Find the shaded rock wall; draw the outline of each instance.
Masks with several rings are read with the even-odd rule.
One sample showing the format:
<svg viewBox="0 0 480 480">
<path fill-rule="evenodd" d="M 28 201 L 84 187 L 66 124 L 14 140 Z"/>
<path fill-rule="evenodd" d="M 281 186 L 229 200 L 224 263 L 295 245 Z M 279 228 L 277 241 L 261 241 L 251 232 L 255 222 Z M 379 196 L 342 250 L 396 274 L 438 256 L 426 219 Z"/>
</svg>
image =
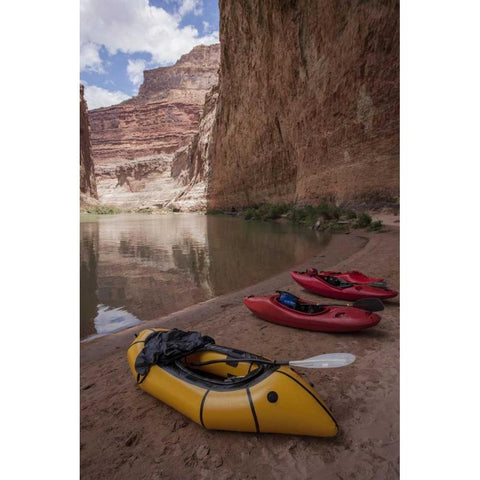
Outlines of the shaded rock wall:
<svg viewBox="0 0 480 480">
<path fill-rule="evenodd" d="M 176 209 L 192 211 L 206 208 L 206 199 L 207 181 L 210 165 L 209 160 L 212 130 L 215 119 L 218 96 L 218 86 L 215 86 L 206 96 L 204 108 L 197 133 L 193 137 L 191 143 L 186 147 L 177 151 L 173 159 L 171 173 L 172 177 L 179 183 L 186 187 L 169 204 Z"/>
<path fill-rule="evenodd" d="M 339 203 L 379 205 L 386 202 L 397 202 L 399 194 L 399 3 L 394 0 L 340 1 L 332 0 L 251 0 L 243 2 L 220 0 L 220 24 L 221 60 L 218 107 L 213 132 L 207 200 L 209 208 L 224 208 L 271 202 L 313 203 L 326 197 Z"/>
<path fill-rule="evenodd" d="M 199 123 L 207 92 L 218 82 L 218 73 L 220 45 L 197 46 L 189 54 L 183 55 L 175 65 L 168 67 L 162 67 L 144 72 L 144 81 L 139 90 L 138 96 L 114 106 L 89 111 L 93 156 L 97 171 L 97 179 L 99 195 L 102 202 L 129 208 L 162 205 L 176 197 L 180 184 L 170 179 L 170 165 L 173 153 L 189 144 L 193 135 L 198 132 Z"/>
<path fill-rule="evenodd" d="M 88 203 L 90 199 L 98 199 L 94 167 L 91 153 L 90 130 L 88 115 L 88 109 L 87 104 L 84 98 L 84 86 L 80 84 L 80 185 L 81 203 Z"/>
</svg>

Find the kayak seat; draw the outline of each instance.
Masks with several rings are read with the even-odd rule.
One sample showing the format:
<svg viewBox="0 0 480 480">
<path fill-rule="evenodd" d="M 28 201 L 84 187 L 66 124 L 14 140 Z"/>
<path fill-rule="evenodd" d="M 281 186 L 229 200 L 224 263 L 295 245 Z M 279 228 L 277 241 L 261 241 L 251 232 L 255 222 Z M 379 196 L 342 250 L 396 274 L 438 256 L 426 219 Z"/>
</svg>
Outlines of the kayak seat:
<svg viewBox="0 0 480 480">
<path fill-rule="evenodd" d="M 315 304 L 303 302 L 297 297 L 289 292 L 276 291 L 280 293 L 279 297 L 277 298 L 278 302 L 287 307 L 300 312 L 310 314 L 318 313 L 323 311 L 323 307 Z"/>
<path fill-rule="evenodd" d="M 303 313 L 311 314 L 318 313 L 324 310 L 322 306 L 308 303 L 304 303 L 297 301 L 297 304 L 295 310 L 299 311 Z"/>
<path fill-rule="evenodd" d="M 331 285 L 338 288 L 348 288 L 353 286 L 354 285 L 350 283 L 336 277 L 328 276 L 320 276 L 319 278 L 325 281 Z"/>
</svg>

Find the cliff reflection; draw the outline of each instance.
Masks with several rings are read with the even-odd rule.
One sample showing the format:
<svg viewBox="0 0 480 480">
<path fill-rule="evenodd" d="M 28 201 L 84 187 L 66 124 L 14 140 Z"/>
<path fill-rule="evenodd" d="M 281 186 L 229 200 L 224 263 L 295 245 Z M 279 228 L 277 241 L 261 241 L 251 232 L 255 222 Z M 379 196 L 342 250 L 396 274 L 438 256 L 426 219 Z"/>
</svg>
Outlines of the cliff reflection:
<svg viewBox="0 0 480 480">
<path fill-rule="evenodd" d="M 96 333 L 93 321 L 96 316 L 98 300 L 96 292 L 97 290 L 97 281 L 98 223 L 91 223 L 81 225 L 80 254 L 80 334 L 82 338 Z"/>
<path fill-rule="evenodd" d="M 117 330 L 119 325 L 127 327 L 141 320 L 149 320 L 213 297 L 208 280 L 208 247 L 206 237 L 206 216 L 193 214 L 164 216 L 122 215 L 99 217 L 87 216 L 81 225 L 81 337 Z"/>
<path fill-rule="evenodd" d="M 207 217 L 207 224 L 210 264 L 209 279 L 212 290 L 217 295 L 240 289 L 281 272 L 305 260 L 320 250 L 322 245 L 326 245 L 331 237 L 307 229 L 289 224 L 255 221 L 245 221 L 234 218 L 222 218 L 220 223 L 216 217 Z"/>
<path fill-rule="evenodd" d="M 176 215 L 122 215 L 97 217 L 87 216 L 81 224 L 81 338 L 97 333 L 107 333 L 170 313 L 221 294 L 242 288 L 301 262 L 319 250 L 328 239 L 305 229 L 296 229 L 290 225 L 244 221 L 236 218 L 212 217 L 199 214 L 180 214 Z"/>
</svg>

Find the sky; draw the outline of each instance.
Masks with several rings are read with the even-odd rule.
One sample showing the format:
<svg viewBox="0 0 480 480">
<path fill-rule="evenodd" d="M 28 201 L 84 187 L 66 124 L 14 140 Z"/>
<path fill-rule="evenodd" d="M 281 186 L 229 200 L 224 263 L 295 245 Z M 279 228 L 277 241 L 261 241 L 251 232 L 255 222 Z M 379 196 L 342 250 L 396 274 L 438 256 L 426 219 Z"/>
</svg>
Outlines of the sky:
<svg viewBox="0 0 480 480">
<path fill-rule="evenodd" d="M 85 87 L 85 96 L 89 109 L 97 108 L 116 104 L 137 94 L 139 87 L 143 80 L 143 71 L 161 66 L 172 65 L 184 54 L 189 52 L 195 45 L 219 43 L 219 21 L 218 0 L 80 0 L 80 81 Z"/>
</svg>

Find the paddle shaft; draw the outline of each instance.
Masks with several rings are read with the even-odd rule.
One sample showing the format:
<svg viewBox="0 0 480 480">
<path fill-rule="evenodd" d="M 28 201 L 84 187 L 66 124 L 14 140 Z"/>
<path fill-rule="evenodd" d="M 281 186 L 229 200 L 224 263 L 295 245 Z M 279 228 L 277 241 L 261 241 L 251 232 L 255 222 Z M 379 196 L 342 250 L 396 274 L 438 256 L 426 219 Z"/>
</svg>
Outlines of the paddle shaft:
<svg viewBox="0 0 480 480">
<path fill-rule="evenodd" d="M 369 311 L 373 312 L 380 311 L 384 310 L 384 306 L 381 300 L 374 298 L 364 298 L 356 301 L 352 303 L 342 304 L 318 304 L 319 306 L 336 307 L 352 307 Z M 297 302 L 299 299 L 298 297 L 286 291 L 276 290 L 281 295 L 284 293 L 294 297 Z"/>
<path fill-rule="evenodd" d="M 352 303 L 342 304 L 319 304 L 322 306 L 329 306 L 348 307 L 352 307 L 365 310 L 374 312 L 376 311 L 380 311 L 384 310 L 384 306 L 382 301 L 378 299 L 372 298 L 367 298 L 365 299 L 361 299 L 356 301 Z"/>
<path fill-rule="evenodd" d="M 264 359 L 238 359 L 231 358 L 227 359 L 222 359 L 212 360 L 204 362 L 200 362 L 190 363 L 187 365 L 194 366 L 205 366 L 218 363 L 240 363 L 238 362 L 245 363 L 259 363 L 273 365 L 289 365 L 289 361 L 272 361 Z"/>
<path fill-rule="evenodd" d="M 242 362 L 264 364 L 275 366 L 290 365 L 290 366 L 306 368 L 334 368 L 348 365 L 355 360 L 355 356 L 348 353 L 331 353 L 329 354 L 324 354 L 302 360 L 278 361 L 273 361 L 261 358 L 257 359 L 253 358 L 238 359 L 232 358 L 219 359 L 202 362 L 189 363 L 190 366 L 204 366 L 219 363 L 224 363 L 228 364 Z"/>
</svg>

